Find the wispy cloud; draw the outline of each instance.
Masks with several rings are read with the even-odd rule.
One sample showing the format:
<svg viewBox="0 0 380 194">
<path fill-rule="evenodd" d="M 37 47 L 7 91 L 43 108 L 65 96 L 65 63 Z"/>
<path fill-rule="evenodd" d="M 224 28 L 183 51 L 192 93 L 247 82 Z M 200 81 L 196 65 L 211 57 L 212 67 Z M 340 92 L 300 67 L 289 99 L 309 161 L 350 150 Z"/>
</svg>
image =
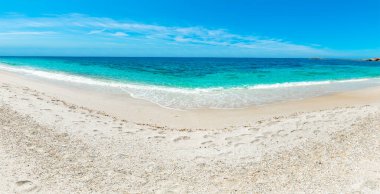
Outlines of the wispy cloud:
<svg viewBox="0 0 380 194">
<path fill-rule="evenodd" d="M 114 35 L 112 36 L 123 37 L 127 36 L 129 35 L 123 32 L 116 32 L 112 34 Z"/>
<path fill-rule="evenodd" d="M 138 39 L 164 41 L 168 43 L 202 45 L 235 48 L 255 51 L 259 50 L 289 52 L 295 52 L 317 54 L 322 54 L 326 51 L 315 45 L 304 45 L 278 39 L 243 35 L 232 33 L 224 29 L 213 29 L 197 26 L 183 27 L 156 25 L 133 22 L 127 22 L 101 17 L 92 17 L 80 14 L 67 14 L 65 15 L 52 15 L 41 17 L 28 17 L 20 15 L 15 15 L 0 18 L 0 26 L 3 26 L 0 30 L 0 35 L 4 36 L 9 35 L 45 35 L 57 33 L 78 36 L 93 36 L 113 38 L 117 39 L 123 37 Z"/>
<path fill-rule="evenodd" d="M 57 34 L 56 32 L 48 31 L 9 31 L 7 32 L 0 32 L 0 35 L 48 35 Z"/>
<path fill-rule="evenodd" d="M 94 34 L 100 34 L 104 32 L 106 30 L 104 29 L 100 30 L 92 30 L 87 34 L 91 34 L 89 35 Z"/>
</svg>

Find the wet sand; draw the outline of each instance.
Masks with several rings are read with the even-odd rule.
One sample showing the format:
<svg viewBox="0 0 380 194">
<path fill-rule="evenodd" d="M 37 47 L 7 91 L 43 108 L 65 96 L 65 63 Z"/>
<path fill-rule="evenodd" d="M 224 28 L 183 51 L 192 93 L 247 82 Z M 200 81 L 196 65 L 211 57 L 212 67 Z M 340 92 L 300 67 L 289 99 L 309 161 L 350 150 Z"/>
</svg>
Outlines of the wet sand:
<svg viewBox="0 0 380 194">
<path fill-rule="evenodd" d="M 254 124 L 257 120 L 266 119 L 275 116 L 283 116 L 297 112 L 303 112 L 316 111 L 338 107 L 343 107 L 359 105 L 380 104 L 380 87 L 376 88 L 370 88 L 354 91 L 343 92 L 329 95 L 301 100 L 275 103 L 261 106 L 255 106 L 239 109 L 207 109 L 185 110 L 179 110 L 164 108 L 160 106 L 146 101 L 133 98 L 126 94 L 117 94 L 82 86 L 69 85 L 61 82 L 51 82 L 51 80 L 38 79 L 8 72 L 0 72 L 1 79 L 8 83 L 13 83 L 17 85 L 30 87 L 51 96 L 55 96 L 62 100 L 92 109 L 105 112 L 120 119 L 127 120 L 131 122 L 145 124 L 157 125 L 161 127 L 191 129 L 219 129 Z"/>
</svg>

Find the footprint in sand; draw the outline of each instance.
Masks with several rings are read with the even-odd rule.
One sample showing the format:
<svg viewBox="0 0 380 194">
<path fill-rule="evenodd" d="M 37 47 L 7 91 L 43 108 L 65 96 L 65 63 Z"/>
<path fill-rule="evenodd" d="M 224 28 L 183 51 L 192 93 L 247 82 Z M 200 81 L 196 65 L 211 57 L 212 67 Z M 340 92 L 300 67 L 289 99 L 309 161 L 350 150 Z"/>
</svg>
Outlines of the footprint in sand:
<svg viewBox="0 0 380 194">
<path fill-rule="evenodd" d="M 250 128 L 247 130 L 255 132 L 259 131 L 259 128 Z"/>
<path fill-rule="evenodd" d="M 180 136 L 176 138 L 172 141 L 177 142 L 183 140 L 188 140 L 191 138 L 188 136 Z"/>
<path fill-rule="evenodd" d="M 241 139 L 241 138 L 236 136 L 232 136 L 230 137 L 226 137 L 225 140 L 228 141 L 240 141 Z"/>
<path fill-rule="evenodd" d="M 38 186 L 32 182 L 28 180 L 22 180 L 24 181 L 20 181 L 16 182 L 16 187 L 14 191 L 16 192 L 14 193 L 23 193 L 32 192 L 36 192 L 40 189 L 39 186 Z"/>
<path fill-rule="evenodd" d="M 277 137 L 278 136 L 284 137 L 288 135 L 285 131 L 286 130 L 281 130 L 277 131 L 276 135 L 277 133 Z"/>
<path fill-rule="evenodd" d="M 255 144 L 259 142 L 261 140 L 258 138 L 256 139 L 255 139 L 249 143 L 254 144 Z"/>
<path fill-rule="evenodd" d="M 162 135 L 167 133 L 163 130 L 161 131 L 160 131 L 157 133 Z"/>
<path fill-rule="evenodd" d="M 203 138 L 215 138 L 215 136 L 211 135 L 204 135 Z"/>
<path fill-rule="evenodd" d="M 234 147 L 238 147 L 244 145 L 246 143 L 238 143 L 234 145 Z"/>
<path fill-rule="evenodd" d="M 280 122 L 277 120 L 274 121 L 271 121 L 267 123 L 267 126 L 271 126 L 276 124 Z"/>
<path fill-rule="evenodd" d="M 210 144 L 214 142 L 212 141 L 204 141 L 206 142 L 202 142 L 201 145 Z"/>
<path fill-rule="evenodd" d="M 264 136 L 257 136 L 254 140 L 250 142 L 250 143 L 254 144 L 258 142 L 263 139 L 264 139 L 268 138 Z"/>
<path fill-rule="evenodd" d="M 312 132 L 316 135 L 317 135 L 322 131 L 318 130 L 315 130 Z"/>
<path fill-rule="evenodd" d="M 239 135 L 240 137 L 251 136 L 253 135 L 251 134 L 243 134 Z"/>
<path fill-rule="evenodd" d="M 165 136 L 155 136 L 151 137 L 148 137 L 148 139 L 153 139 L 151 138 L 158 139 L 165 139 Z"/>
</svg>

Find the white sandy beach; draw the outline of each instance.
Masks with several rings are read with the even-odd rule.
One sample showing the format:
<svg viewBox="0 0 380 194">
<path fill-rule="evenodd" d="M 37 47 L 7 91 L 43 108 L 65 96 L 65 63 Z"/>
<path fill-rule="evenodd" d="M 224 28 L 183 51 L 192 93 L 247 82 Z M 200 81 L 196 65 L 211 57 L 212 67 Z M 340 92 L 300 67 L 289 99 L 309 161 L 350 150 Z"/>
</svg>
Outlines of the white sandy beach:
<svg viewBox="0 0 380 194">
<path fill-rule="evenodd" d="M 279 103 L 260 107 L 232 110 L 200 110 L 182 111 L 162 108 L 156 105 L 124 96 L 106 94 L 96 91 L 38 80 L 6 72 L 0 72 L 0 193 L 187 193 L 380 193 L 380 88 L 371 88 L 298 101 Z"/>
</svg>

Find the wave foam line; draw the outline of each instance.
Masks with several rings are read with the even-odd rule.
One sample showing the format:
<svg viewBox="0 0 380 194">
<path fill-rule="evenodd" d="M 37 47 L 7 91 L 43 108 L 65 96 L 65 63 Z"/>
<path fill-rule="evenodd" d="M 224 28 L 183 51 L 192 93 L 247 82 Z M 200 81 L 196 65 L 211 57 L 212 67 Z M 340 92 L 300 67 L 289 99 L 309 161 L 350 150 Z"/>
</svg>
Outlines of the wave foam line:
<svg viewBox="0 0 380 194">
<path fill-rule="evenodd" d="M 153 90 L 164 91 L 174 93 L 180 93 L 191 94 L 213 92 L 217 91 L 232 90 L 241 90 L 248 89 L 252 90 L 259 89 L 274 89 L 278 88 L 301 87 L 309 86 L 326 85 L 336 83 L 363 82 L 371 80 L 368 78 L 358 79 L 336 80 L 316 81 L 294 82 L 290 82 L 271 84 L 260 84 L 251 86 L 228 88 L 219 87 L 205 88 L 179 88 L 160 86 L 137 84 L 126 83 L 90 78 L 76 75 L 72 75 L 64 73 L 53 72 L 40 70 L 29 68 L 21 68 L 11 67 L 5 64 L 0 63 L 0 70 L 18 73 L 35 76 L 42 78 L 60 81 L 97 86 L 117 88 L 125 88 L 145 90 Z M 379 79 L 377 78 L 370 78 L 373 79 Z"/>
</svg>

